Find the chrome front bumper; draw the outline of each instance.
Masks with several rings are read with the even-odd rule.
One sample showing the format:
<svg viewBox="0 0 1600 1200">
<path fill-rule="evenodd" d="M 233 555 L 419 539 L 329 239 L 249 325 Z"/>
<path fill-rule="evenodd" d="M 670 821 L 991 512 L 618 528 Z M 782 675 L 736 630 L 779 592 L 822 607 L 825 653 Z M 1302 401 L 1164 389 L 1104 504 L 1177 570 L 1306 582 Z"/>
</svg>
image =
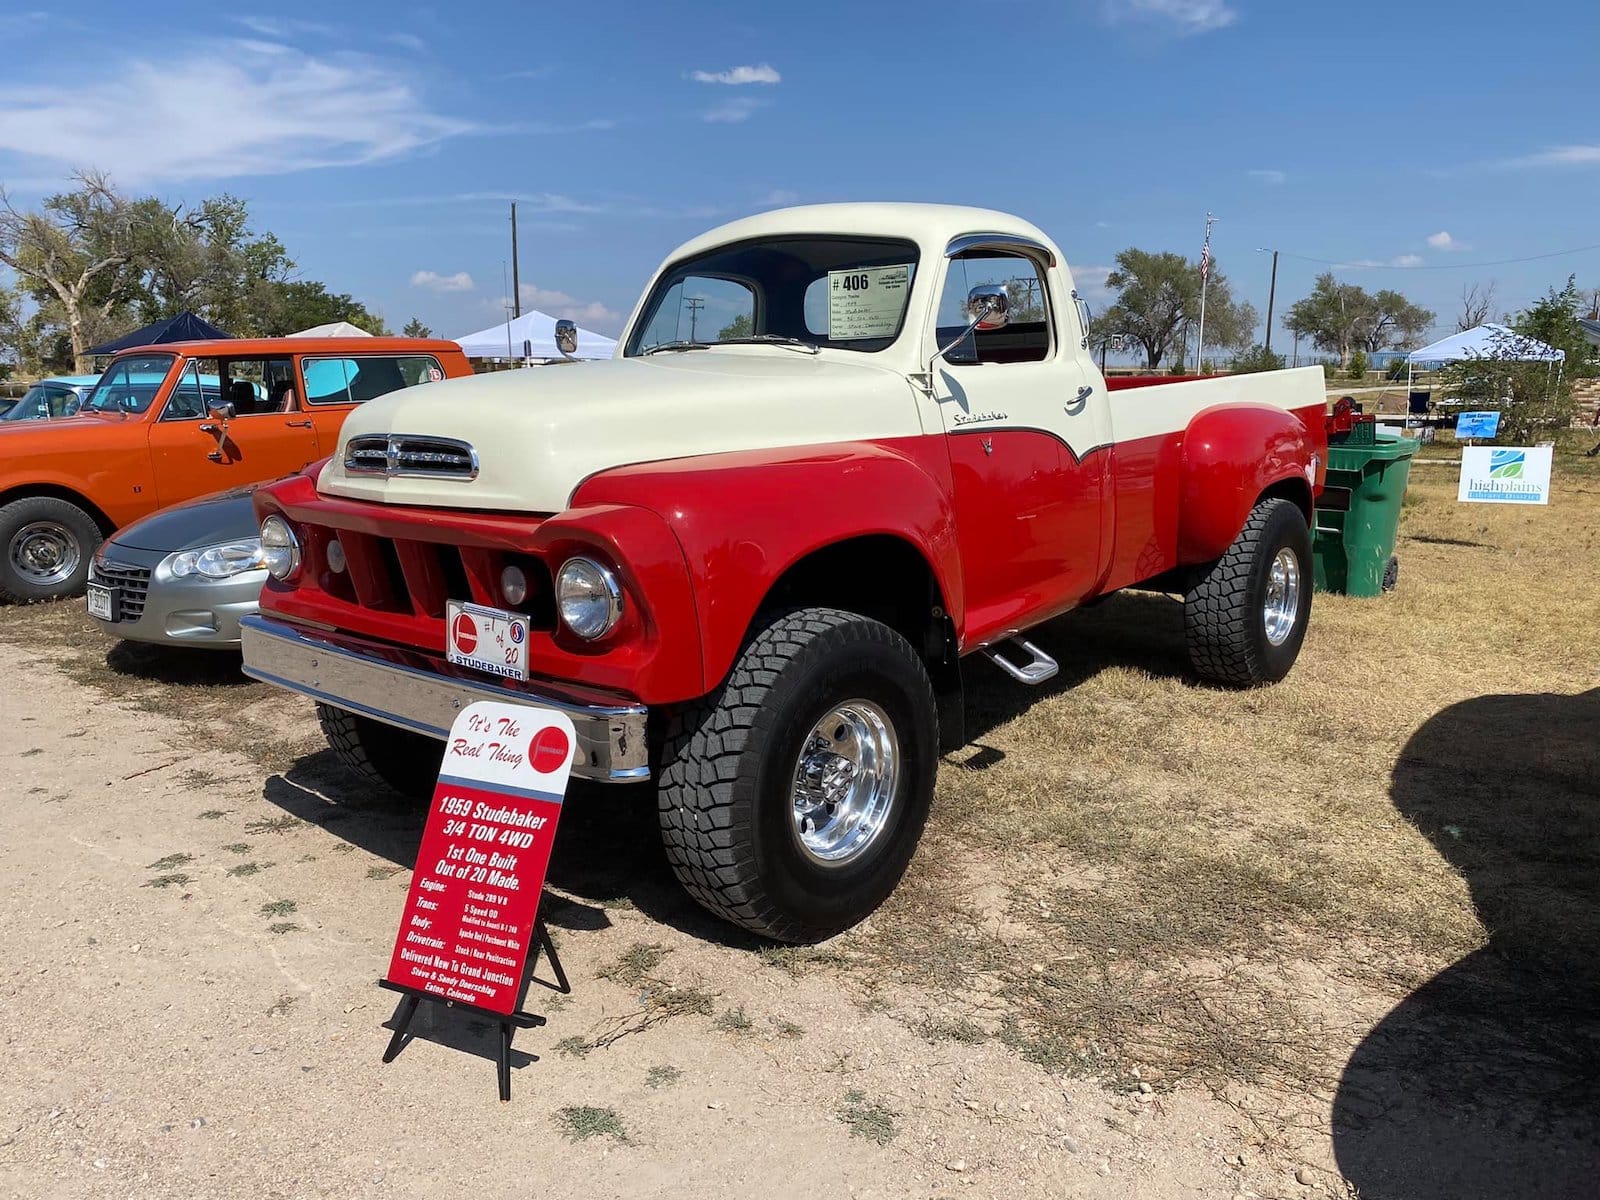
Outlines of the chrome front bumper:
<svg viewBox="0 0 1600 1200">
<path fill-rule="evenodd" d="M 304 629 L 257 614 L 244 617 L 240 622 L 244 673 L 326 704 L 444 741 L 457 714 L 474 702 L 485 700 L 536 705 L 558 710 L 572 719 L 578 744 L 572 775 L 607 782 L 643 782 L 650 777 L 647 752 L 645 706 L 592 703 L 539 685 L 527 691 L 454 675 L 441 659 L 337 634 Z"/>
</svg>

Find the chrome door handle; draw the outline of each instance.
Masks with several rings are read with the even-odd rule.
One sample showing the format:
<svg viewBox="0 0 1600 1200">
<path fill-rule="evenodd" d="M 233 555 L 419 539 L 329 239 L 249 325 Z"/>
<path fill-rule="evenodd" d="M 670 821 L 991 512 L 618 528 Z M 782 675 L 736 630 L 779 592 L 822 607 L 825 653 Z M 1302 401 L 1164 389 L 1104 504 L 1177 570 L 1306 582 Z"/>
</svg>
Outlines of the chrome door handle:
<svg viewBox="0 0 1600 1200">
<path fill-rule="evenodd" d="M 1064 407 L 1066 412 L 1070 415 L 1076 415 L 1082 411 L 1088 399 L 1092 394 L 1093 386 L 1083 386 L 1078 389 L 1076 397 Z"/>
<path fill-rule="evenodd" d="M 293 428 L 312 428 L 313 424 L 310 420 L 304 421 L 294 421 L 286 422 L 286 427 Z"/>
</svg>

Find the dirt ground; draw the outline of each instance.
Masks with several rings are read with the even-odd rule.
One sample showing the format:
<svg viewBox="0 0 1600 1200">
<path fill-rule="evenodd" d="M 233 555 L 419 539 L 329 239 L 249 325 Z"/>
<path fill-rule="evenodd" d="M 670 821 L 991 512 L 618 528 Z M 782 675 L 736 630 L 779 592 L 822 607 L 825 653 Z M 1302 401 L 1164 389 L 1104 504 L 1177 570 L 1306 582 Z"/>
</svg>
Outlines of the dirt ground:
<svg viewBox="0 0 1600 1200">
<path fill-rule="evenodd" d="M 1319 597 L 1302 663 L 1279 689 L 1220 694 L 1187 679 L 1171 602 L 1132 594 L 1056 623 L 1040 637 L 1064 664 L 1060 681 L 1026 696 L 980 664 L 971 672 L 972 744 L 941 768 L 935 819 L 905 885 L 871 922 L 821 947 L 785 950 L 740 937 L 681 897 L 656 846 L 647 791 L 576 788 L 563 819 L 546 906 L 575 992 L 530 996 L 549 1025 L 519 1034 L 511 1104 L 496 1101 L 490 1028 L 424 1005 L 416 1038 L 390 1066 L 380 1063 L 396 998 L 373 984 L 386 966 L 422 824 L 418 812 L 351 779 L 323 749 L 309 705 L 238 677 L 235 662 L 110 647 L 72 605 L 0 612 L 0 931 L 0 1194 L 22 1197 L 582 1196 L 1271 1197 L 1592 1197 L 1600 1164 L 1600 643 L 1600 475 L 1564 462 L 1550 510 L 1455 506 L 1452 479 L 1420 469 L 1406 513 L 1401 591 L 1381 602 Z"/>
</svg>

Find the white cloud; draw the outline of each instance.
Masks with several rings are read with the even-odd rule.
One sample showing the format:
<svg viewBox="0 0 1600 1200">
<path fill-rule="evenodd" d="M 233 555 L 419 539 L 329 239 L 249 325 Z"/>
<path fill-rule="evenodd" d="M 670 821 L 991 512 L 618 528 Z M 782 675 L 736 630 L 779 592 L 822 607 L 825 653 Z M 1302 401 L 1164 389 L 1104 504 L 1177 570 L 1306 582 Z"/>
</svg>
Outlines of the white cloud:
<svg viewBox="0 0 1600 1200">
<path fill-rule="evenodd" d="M 779 84 L 782 78 L 779 72 L 767 63 L 758 66 L 740 65 L 725 71 L 713 72 L 698 70 L 691 72 L 690 78 L 699 83 L 739 86 L 756 84 L 767 85 Z"/>
<path fill-rule="evenodd" d="M 777 188 L 769 191 L 759 202 L 762 206 L 782 207 L 796 204 L 800 198 L 799 193 L 789 189 Z"/>
<path fill-rule="evenodd" d="M 1335 264 L 1337 269 L 1400 268 L 1415 268 L 1423 265 L 1425 260 L 1420 256 L 1413 254 L 1404 254 L 1385 260 L 1369 259 L 1361 259 Z"/>
<path fill-rule="evenodd" d="M 613 333 L 621 327 L 622 315 L 598 301 L 582 301 L 560 290 L 544 289 L 532 284 L 520 284 L 519 292 L 524 309 L 533 308 L 554 316 L 573 320 L 586 327 L 595 328 L 598 332 Z"/>
<path fill-rule="evenodd" d="M 1105 298 L 1112 294 L 1106 282 L 1109 274 L 1117 268 L 1110 266 L 1074 264 L 1070 268 L 1074 284 L 1083 296 Z"/>
<path fill-rule="evenodd" d="M 409 278 L 412 286 L 443 293 L 470 291 L 476 285 L 468 272 L 463 271 L 448 275 L 441 275 L 430 270 L 418 270 Z"/>
<path fill-rule="evenodd" d="M 1284 184 L 1288 178 L 1284 171 L 1275 169 L 1252 169 L 1245 172 L 1248 176 L 1266 184 L 1275 186 Z"/>
<path fill-rule="evenodd" d="M 1600 165 L 1600 144 L 1574 144 L 1548 147 L 1539 153 L 1508 161 L 1502 165 L 1510 167 L 1555 167 Z"/>
<path fill-rule="evenodd" d="M 1439 250 L 1452 251 L 1466 248 L 1447 231 L 1440 231 L 1426 237 L 1426 241 L 1429 246 Z"/>
<path fill-rule="evenodd" d="M 295 35 L 330 36 L 336 32 L 332 26 L 319 22 L 274 16 L 245 15 L 229 18 L 236 23 L 257 34 L 277 40 L 284 40 Z"/>
<path fill-rule="evenodd" d="M 158 58 L 127 58 L 88 81 L 66 80 L 58 72 L 50 82 L 27 81 L 14 71 L 0 90 L 0 150 L 67 170 L 88 164 L 127 184 L 279 174 L 324 166 L 352 165 L 399 157 L 472 130 L 472 124 L 434 113 L 414 91 L 406 73 L 354 54 L 317 58 L 275 43 L 234 40 L 193 44 Z"/>
<path fill-rule="evenodd" d="M 1196 35 L 1215 31 L 1233 24 L 1238 18 L 1238 13 L 1223 0 L 1105 0 L 1104 11 L 1109 20 L 1136 20 L 1164 26 L 1168 32 L 1181 36 Z"/>
<path fill-rule="evenodd" d="M 732 98 L 702 113 L 702 119 L 709 123 L 738 123 L 746 120 L 767 103 L 764 99 L 740 96 Z"/>
<path fill-rule="evenodd" d="M 1403 254 L 1391 260 L 1390 265 L 1401 268 L 1411 268 L 1423 265 L 1424 260 L 1421 256 L 1413 254 Z"/>
</svg>

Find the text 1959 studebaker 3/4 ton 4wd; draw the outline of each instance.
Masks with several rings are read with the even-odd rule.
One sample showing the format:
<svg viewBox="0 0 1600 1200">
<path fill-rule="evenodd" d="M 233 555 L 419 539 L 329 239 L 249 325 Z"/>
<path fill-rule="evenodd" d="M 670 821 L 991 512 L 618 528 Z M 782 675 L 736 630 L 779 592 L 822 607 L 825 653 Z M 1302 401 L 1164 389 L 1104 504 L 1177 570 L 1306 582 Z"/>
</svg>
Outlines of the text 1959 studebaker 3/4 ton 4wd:
<svg viewBox="0 0 1600 1200">
<path fill-rule="evenodd" d="M 1056 664 L 1021 637 L 1030 627 L 1116 589 L 1142 586 L 1182 592 L 1191 665 L 1202 678 L 1233 686 L 1274 682 L 1293 665 L 1311 606 L 1309 519 L 1323 481 L 1327 434 L 1319 368 L 1110 390 L 1088 353 L 1084 311 L 1058 248 L 1035 226 L 998 212 L 938 206 L 858 204 L 780 210 L 729 224 L 679 247 L 646 288 L 612 361 L 474 378 L 383 398 L 352 415 L 330 462 L 256 493 L 271 578 L 242 634 L 247 672 L 315 697 L 329 741 L 353 765 L 408 791 L 431 785 L 454 714 L 489 696 L 560 707 L 577 725 L 579 776 L 654 784 L 667 855 L 682 884 L 707 908 L 759 934 L 791 941 L 822 939 L 865 917 L 892 891 L 912 854 L 929 809 L 939 751 L 962 744 L 961 657 L 981 651 L 1024 684 L 1050 677 Z"/>
</svg>

